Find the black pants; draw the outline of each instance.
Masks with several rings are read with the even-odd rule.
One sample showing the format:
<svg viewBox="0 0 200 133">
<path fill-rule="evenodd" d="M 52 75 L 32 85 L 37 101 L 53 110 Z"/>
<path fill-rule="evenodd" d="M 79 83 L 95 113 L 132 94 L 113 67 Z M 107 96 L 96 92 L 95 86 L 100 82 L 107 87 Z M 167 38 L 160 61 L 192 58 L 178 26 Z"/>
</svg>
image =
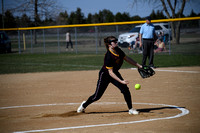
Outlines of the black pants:
<svg viewBox="0 0 200 133">
<path fill-rule="evenodd" d="M 111 77 L 110 76 L 108 72 L 105 72 L 105 70 L 101 70 L 99 73 L 99 78 L 97 84 L 96 90 L 94 94 L 88 98 L 88 100 L 83 105 L 84 109 L 85 108 L 92 103 L 100 99 L 104 93 L 106 89 L 109 84 L 110 83 L 111 83 L 120 89 L 121 93 L 123 94 L 128 107 L 130 110 L 132 107 L 132 101 L 130 92 L 128 87 L 127 86 L 127 85 L 122 84 Z M 115 72 L 116 75 L 121 79 L 123 79 L 119 72 Z"/>
<path fill-rule="evenodd" d="M 143 56 L 142 65 L 145 66 L 146 64 L 147 56 L 149 60 L 149 66 L 154 66 L 153 62 L 154 56 L 154 40 L 143 40 Z"/>
<path fill-rule="evenodd" d="M 68 41 L 70 42 L 67 42 L 66 48 L 70 47 L 69 46 L 70 44 L 72 49 L 73 48 L 73 44 L 72 41 Z"/>
</svg>

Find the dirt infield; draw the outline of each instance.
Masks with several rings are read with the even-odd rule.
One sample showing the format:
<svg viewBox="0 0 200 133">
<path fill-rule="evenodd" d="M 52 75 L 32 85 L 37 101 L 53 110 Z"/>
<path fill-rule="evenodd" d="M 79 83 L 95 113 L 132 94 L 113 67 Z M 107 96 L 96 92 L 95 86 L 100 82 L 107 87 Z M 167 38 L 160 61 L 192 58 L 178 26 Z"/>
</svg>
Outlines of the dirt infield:
<svg viewBox="0 0 200 133">
<path fill-rule="evenodd" d="M 14 74 L 0 75 L 0 132 L 3 133 L 17 132 L 22 131 L 21 133 L 36 132 L 49 132 L 56 133 L 71 132 L 76 133 L 80 132 L 85 133 L 106 133 L 110 132 L 117 133 L 169 133 L 167 132 L 174 133 L 200 133 L 200 115 L 199 111 L 200 107 L 199 100 L 200 102 L 200 67 L 182 67 L 180 68 L 160 68 L 156 69 L 156 75 L 147 79 L 142 79 L 135 69 L 123 69 L 120 71 L 124 78 L 130 81 L 129 87 L 132 94 L 133 106 L 140 111 L 140 115 L 129 115 L 128 112 L 127 106 L 124 102 L 123 96 L 117 88 L 110 84 L 102 98 L 97 102 L 89 106 L 85 113 L 77 114 L 76 110 L 82 101 L 87 99 L 90 95 L 94 93 L 98 76 L 98 71 L 57 72 L 43 73 Z M 133 85 L 137 83 L 140 83 L 142 87 L 141 90 L 135 90 Z"/>
</svg>

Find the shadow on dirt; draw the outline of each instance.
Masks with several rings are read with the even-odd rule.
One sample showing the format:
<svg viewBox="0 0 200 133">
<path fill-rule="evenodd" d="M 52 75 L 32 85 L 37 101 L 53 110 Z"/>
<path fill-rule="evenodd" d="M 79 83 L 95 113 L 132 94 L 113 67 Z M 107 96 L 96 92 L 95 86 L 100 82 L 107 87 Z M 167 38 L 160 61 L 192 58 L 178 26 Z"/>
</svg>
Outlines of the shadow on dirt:
<svg viewBox="0 0 200 133">
<path fill-rule="evenodd" d="M 70 117 L 89 114 L 106 114 L 121 113 L 128 112 L 127 110 L 125 111 L 107 111 L 103 112 L 105 111 L 99 112 L 93 112 L 79 113 L 75 112 L 77 111 L 72 111 L 60 114 L 45 114 L 41 116 L 40 117 L 40 118 L 49 117 Z M 150 111 L 158 110 L 171 109 L 184 108 L 186 107 L 159 107 L 155 108 L 151 108 L 137 109 L 137 111 L 139 111 L 141 113 L 153 113 Z"/>
<path fill-rule="evenodd" d="M 169 109 L 173 109 L 182 108 L 186 108 L 184 107 L 160 107 L 156 108 L 150 108 L 138 109 L 136 110 L 142 113 L 146 113 L 150 112 L 154 110 L 158 110 Z"/>
<path fill-rule="evenodd" d="M 156 108 L 151 108 L 137 109 L 137 111 L 139 111 L 141 113 L 149 113 L 154 110 L 158 110 L 171 109 L 184 108 L 186 107 L 158 107 Z M 127 111 L 117 111 L 105 112 L 101 111 L 103 112 L 88 112 L 85 114 L 103 114 L 106 113 L 104 114 L 109 113 L 120 113 L 129 112 Z"/>
</svg>

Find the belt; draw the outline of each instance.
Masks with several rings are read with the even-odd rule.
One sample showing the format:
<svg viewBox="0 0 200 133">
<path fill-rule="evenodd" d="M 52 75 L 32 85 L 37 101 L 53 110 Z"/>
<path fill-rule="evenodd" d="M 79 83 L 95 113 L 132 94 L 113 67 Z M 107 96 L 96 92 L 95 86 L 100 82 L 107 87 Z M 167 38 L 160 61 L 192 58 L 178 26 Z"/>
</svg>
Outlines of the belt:
<svg viewBox="0 0 200 133">
<path fill-rule="evenodd" d="M 151 38 L 143 38 L 143 40 L 148 40 L 153 41 L 155 39 Z"/>
</svg>

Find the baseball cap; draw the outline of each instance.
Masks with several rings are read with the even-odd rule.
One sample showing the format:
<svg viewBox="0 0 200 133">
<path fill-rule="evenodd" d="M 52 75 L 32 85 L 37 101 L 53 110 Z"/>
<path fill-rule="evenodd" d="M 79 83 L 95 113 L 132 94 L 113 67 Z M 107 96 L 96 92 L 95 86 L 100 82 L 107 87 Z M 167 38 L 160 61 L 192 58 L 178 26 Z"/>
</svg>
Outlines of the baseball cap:
<svg viewBox="0 0 200 133">
<path fill-rule="evenodd" d="M 147 20 L 151 21 L 151 17 L 149 16 L 147 16 L 146 19 Z"/>
</svg>

